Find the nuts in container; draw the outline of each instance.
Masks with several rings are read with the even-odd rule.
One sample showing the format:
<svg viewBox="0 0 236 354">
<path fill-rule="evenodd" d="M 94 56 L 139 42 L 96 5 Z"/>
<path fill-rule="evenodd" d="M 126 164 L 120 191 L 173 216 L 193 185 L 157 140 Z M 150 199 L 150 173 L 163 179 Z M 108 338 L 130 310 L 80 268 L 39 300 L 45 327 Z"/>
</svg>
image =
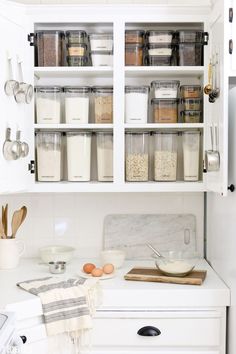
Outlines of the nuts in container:
<svg viewBox="0 0 236 354">
<path fill-rule="evenodd" d="M 113 88 L 108 86 L 95 86 L 97 87 L 93 87 L 94 99 L 95 120 L 95 123 L 101 124 L 102 123 L 112 123 L 113 121 Z"/>
</svg>

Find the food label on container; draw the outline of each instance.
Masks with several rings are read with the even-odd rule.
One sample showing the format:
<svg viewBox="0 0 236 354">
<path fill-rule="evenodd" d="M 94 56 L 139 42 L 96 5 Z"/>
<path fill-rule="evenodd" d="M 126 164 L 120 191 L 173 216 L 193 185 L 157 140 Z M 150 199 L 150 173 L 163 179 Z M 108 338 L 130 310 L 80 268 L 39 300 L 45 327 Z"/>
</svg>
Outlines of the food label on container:
<svg viewBox="0 0 236 354">
<path fill-rule="evenodd" d="M 72 56 L 83 56 L 85 52 L 84 47 L 69 47 L 68 50 L 69 55 Z"/>
</svg>

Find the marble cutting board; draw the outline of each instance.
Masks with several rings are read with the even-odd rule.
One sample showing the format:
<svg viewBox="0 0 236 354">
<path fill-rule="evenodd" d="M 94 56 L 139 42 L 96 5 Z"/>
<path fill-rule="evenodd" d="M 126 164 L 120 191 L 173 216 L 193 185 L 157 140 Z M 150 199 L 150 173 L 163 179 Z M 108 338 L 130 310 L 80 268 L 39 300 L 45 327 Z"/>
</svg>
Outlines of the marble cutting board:
<svg viewBox="0 0 236 354">
<path fill-rule="evenodd" d="M 151 259 L 152 251 L 144 244 L 150 243 L 160 251 L 175 250 L 183 250 L 196 251 L 197 247 L 196 242 L 196 219 L 194 215 L 188 214 L 114 214 L 112 215 L 107 215 L 104 220 L 104 249 L 123 249 L 126 253 L 126 259 L 131 259 L 136 258 L 147 259 Z"/>
</svg>

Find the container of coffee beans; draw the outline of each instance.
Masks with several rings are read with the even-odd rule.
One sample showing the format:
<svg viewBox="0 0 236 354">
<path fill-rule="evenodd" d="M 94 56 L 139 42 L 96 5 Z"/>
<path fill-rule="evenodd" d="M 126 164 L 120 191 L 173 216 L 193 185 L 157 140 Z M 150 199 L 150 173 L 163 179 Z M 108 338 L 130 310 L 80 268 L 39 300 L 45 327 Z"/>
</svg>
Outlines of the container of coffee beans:
<svg viewBox="0 0 236 354">
<path fill-rule="evenodd" d="M 61 66 L 63 62 L 62 54 L 62 50 L 64 43 L 64 41 L 65 37 L 63 32 L 62 31 L 52 30 L 49 30 L 45 31 L 41 31 L 36 33 L 36 42 L 37 60 L 38 66 Z"/>
</svg>

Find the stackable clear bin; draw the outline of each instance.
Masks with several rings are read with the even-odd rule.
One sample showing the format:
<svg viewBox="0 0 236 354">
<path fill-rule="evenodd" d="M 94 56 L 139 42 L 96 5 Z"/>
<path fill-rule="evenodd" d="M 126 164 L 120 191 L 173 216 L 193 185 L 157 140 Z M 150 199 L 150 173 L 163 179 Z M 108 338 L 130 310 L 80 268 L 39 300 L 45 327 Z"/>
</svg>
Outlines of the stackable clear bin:
<svg viewBox="0 0 236 354">
<path fill-rule="evenodd" d="M 185 131 L 187 132 L 183 132 L 183 137 L 182 135 L 183 143 L 183 150 L 184 170 L 184 181 L 198 181 L 199 179 L 199 166 L 200 144 L 200 132 L 198 131 Z"/>
<path fill-rule="evenodd" d="M 149 175 L 149 155 L 148 151 L 149 145 L 149 137 L 150 133 L 146 132 L 126 132 L 125 137 L 126 148 L 125 165 L 126 177 L 126 181 L 135 182 L 143 182 L 148 181 Z"/>
<path fill-rule="evenodd" d="M 112 123 L 113 121 L 113 87 L 107 86 L 97 86 L 93 88 L 94 102 L 95 122 L 96 123 L 100 124 L 105 123 L 105 124 Z"/>
<path fill-rule="evenodd" d="M 186 110 L 181 112 L 181 116 L 184 123 L 200 123 L 201 121 L 201 111 L 195 110 L 197 111 L 191 110 Z"/>
<path fill-rule="evenodd" d="M 81 44 L 85 43 L 86 44 L 88 39 L 87 34 L 85 31 L 81 30 L 69 30 L 71 31 L 66 31 L 66 38 L 68 43 L 71 44 Z"/>
<path fill-rule="evenodd" d="M 128 66 L 142 66 L 143 64 L 143 48 L 144 48 L 142 44 L 125 44 L 125 65 Z"/>
<path fill-rule="evenodd" d="M 157 30 L 151 30 L 146 32 L 146 35 L 148 43 L 169 43 L 169 45 L 172 41 L 173 37 L 173 31 Z"/>
<path fill-rule="evenodd" d="M 62 134 L 58 132 L 36 132 L 36 139 L 37 173 L 37 177 L 38 181 L 51 182 L 61 181 L 61 154 Z"/>
<path fill-rule="evenodd" d="M 154 132 L 154 142 L 155 146 L 154 151 L 154 181 L 176 181 L 177 173 L 177 141 L 178 133 L 170 132 Z"/>
<path fill-rule="evenodd" d="M 178 100 L 176 99 L 159 99 L 155 98 L 151 100 L 151 101 L 153 112 L 153 122 L 156 123 L 177 123 L 178 119 Z"/>
<path fill-rule="evenodd" d="M 174 80 L 168 80 L 170 81 L 164 80 L 156 80 L 151 82 L 151 88 L 153 88 L 155 98 L 177 98 L 178 96 L 178 92 L 180 84 L 180 81 Z"/>
<path fill-rule="evenodd" d="M 67 56 L 67 60 L 68 66 L 74 66 L 79 67 L 88 66 L 88 57 L 86 56 Z"/>
<path fill-rule="evenodd" d="M 111 33 L 93 33 L 95 34 L 90 34 L 89 36 L 91 51 L 112 51 L 113 49 L 113 34 Z"/>
<path fill-rule="evenodd" d="M 59 86 L 39 86 L 35 87 L 36 95 L 36 123 L 41 124 L 56 124 L 60 123 L 61 119 L 61 96 L 62 88 Z"/>
<path fill-rule="evenodd" d="M 92 66 L 108 66 L 112 67 L 113 65 L 113 52 L 109 51 L 91 51 L 91 54 Z"/>
<path fill-rule="evenodd" d="M 199 30 L 180 30 L 176 32 L 176 34 L 177 40 L 181 43 L 203 43 L 203 31 Z"/>
<path fill-rule="evenodd" d="M 125 89 L 125 122 L 131 124 L 140 123 L 138 124 L 143 124 L 147 123 L 148 113 L 148 102 L 149 86 L 126 86 Z"/>
<path fill-rule="evenodd" d="M 160 44 L 149 44 L 148 47 L 148 54 L 152 56 L 171 56 L 172 54 L 172 46 L 171 44 L 167 44 L 164 43 Z"/>
<path fill-rule="evenodd" d="M 199 85 L 182 85 L 180 88 L 181 97 L 185 99 L 190 98 L 201 98 L 202 91 L 202 87 Z"/>
<path fill-rule="evenodd" d="M 190 98 L 182 100 L 182 103 L 184 110 L 190 111 L 191 110 L 199 110 L 201 109 L 201 105 L 202 101 L 200 98 Z"/>
<path fill-rule="evenodd" d="M 110 132 L 98 132 L 96 133 L 97 145 L 97 167 L 98 181 L 105 182 L 112 182 L 113 180 L 113 134 Z"/>
<path fill-rule="evenodd" d="M 78 123 L 87 124 L 89 121 L 89 102 L 91 90 L 91 88 L 86 86 L 66 86 L 65 88 L 64 86 L 65 98 L 65 119 L 66 123 L 73 124 L 80 124 Z"/>
<path fill-rule="evenodd" d="M 179 66 L 199 66 L 203 65 L 203 44 L 199 43 L 181 43 L 178 45 L 179 53 Z"/>
<path fill-rule="evenodd" d="M 143 30 L 126 30 L 125 33 L 125 43 L 141 44 L 142 46 L 144 43 L 145 35 L 145 31 Z"/>
<path fill-rule="evenodd" d="M 36 32 L 36 41 L 37 61 L 37 65 L 40 66 L 61 66 L 63 62 L 63 50 L 62 52 L 64 37 L 65 39 L 64 33 L 61 31 L 52 30 L 48 30 L 46 31 L 42 31 Z"/>
</svg>

